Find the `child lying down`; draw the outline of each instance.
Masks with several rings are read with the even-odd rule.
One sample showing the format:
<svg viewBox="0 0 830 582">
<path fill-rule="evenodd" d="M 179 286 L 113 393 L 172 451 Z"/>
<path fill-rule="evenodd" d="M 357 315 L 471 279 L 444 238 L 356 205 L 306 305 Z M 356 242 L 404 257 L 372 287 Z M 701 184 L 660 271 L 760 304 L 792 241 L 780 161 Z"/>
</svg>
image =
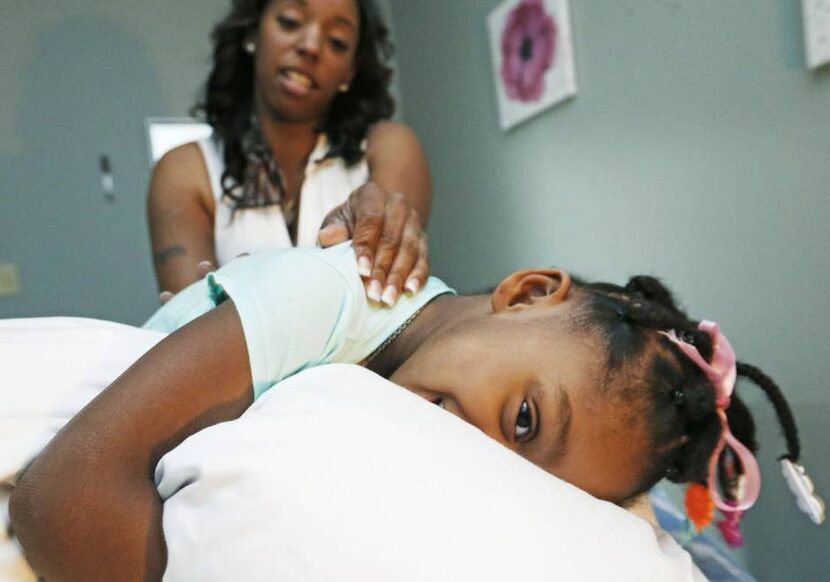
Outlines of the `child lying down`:
<svg viewBox="0 0 830 582">
<path fill-rule="evenodd" d="M 312 367 L 287 379 L 258 399 L 239 419 L 214 425 L 195 434 L 161 458 L 155 470 L 155 482 L 162 501 L 167 560 L 164 582 L 291 581 L 339 581 L 453 582 L 465 580 L 500 582 L 507 579 L 653 582 L 702 580 L 682 550 L 671 540 L 625 510 L 592 497 L 545 472 L 500 445 L 463 420 L 358 365 L 338 364 Z M 11 374 L 15 386 L 26 391 L 11 409 L 0 410 L 0 433 L 15 419 L 30 418 L 30 435 L 54 432 L 95 394 L 127 359 L 139 357 L 162 334 L 102 321 L 67 318 L 0 321 L 0 353 L 14 352 Z M 36 578 L 11 542 L 4 543 L 0 528 L 0 581 L 35 582 Z M 8 439 L 0 449 L 0 483 L 8 473 Z M 12 343 L 12 326 L 28 328 L 25 342 Z M 26 374 L 26 361 L 47 364 L 37 375 Z M 41 354 L 62 352 L 72 363 Z M 94 352 L 106 352 L 105 359 L 95 358 Z M 26 448 L 36 452 L 37 442 Z"/>
<path fill-rule="evenodd" d="M 670 292 L 652 277 L 634 277 L 625 287 L 577 281 L 559 269 L 532 269 L 510 274 L 490 295 L 458 296 L 434 277 L 416 296 L 404 298 L 392 309 L 367 305 L 352 251 L 347 244 L 325 250 L 292 249 L 242 258 L 183 291 L 152 318 L 147 327 L 171 332 L 66 425 L 22 475 L 10 499 L 12 525 L 34 569 L 47 579 L 159 579 L 166 559 L 159 498 L 152 476 L 159 459 L 190 435 L 217 423 L 236 418 L 277 382 L 305 368 L 331 362 L 359 363 L 471 424 L 495 440 L 549 472 L 603 500 L 625 505 L 662 479 L 693 483 L 695 495 L 704 499 L 690 518 L 700 528 L 711 520 L 711 507 L 716 505 L 734 530 L 739 515 L 753 504 L 760 490 L 750 414 L 733 393 L 736 374 L 755 380 L 776 401 L 779 415 L 791 415 L 776 386 L 756 368 L 736 362 L 733 350 L 714 323 L 692 321 L 674 305 Z M 798 442 L 794 424 L 784 421 L 788 445 L 787 463 L 798 462 Z"/>
</svg>

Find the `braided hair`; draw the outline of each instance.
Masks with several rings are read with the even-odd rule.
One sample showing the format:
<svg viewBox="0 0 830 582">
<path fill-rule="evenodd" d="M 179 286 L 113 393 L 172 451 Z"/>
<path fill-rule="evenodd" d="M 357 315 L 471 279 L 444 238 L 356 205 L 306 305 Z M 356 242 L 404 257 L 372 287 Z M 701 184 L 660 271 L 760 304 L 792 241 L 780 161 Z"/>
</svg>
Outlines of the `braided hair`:
<svg viewBox="0 0 830 582">
<path fill-rule="evenodd" d="M 191 112 L 194 116 L 205 119 L 213 128 L 216 136 L 223 142 L 225 169 L 221 181 L 224 196 L 232 201 L 235 209 L 258 207 L 281 203 L 284 189 L 269 146 L 264 140 L 255 118 L 253 92 L 255 76 L 253 59 L 245 51 L 243 46 L 257 28 L 266 8 L 272 0 L 232 0 L 230 12 L 213 30 L 213 66 L 201 96 Z M 360 16 L 360 35 L 355 54 L 355 75 L 347 91 L 336 95 L 318 129 L 328 137 L 329 149 L 325 158 L 341 157 L 347 165 L 355 165 L 363 156 L 362 145 L 370 126 L 376 122 L 391 117 L 395 107 L 389 88 L 392 72 L 386 64 L 392 56 L 393 48 L 387 29 L 373 0 L 355 0 Z M 249 171 L 250 161 L 261 164 L 265 156 L 273 162 L 266 173 L 273 184 L 276 196 L 264 195 L 261 186 L 245 183 L 257 179 L 257 173 Z"/>
<path fill-rule="evenodd" d="M 647 276 L 635 276 L 623 287 L 607 283 L 574 282 L 586 295 L 586 300 L 574 323 L 578 328 L 595 332 L 604 340 L 607 362 L 604 395 L 644 421 L 651 447 L 646 466 L 636 486 L 623 501 L 631 499 L 648 490 L 664 477 L 678 483 L 706 483 L 708 479 L 709 459 L 720 437 L 721 425 L 716 410 L 714 388 L 700 367 L 689 359 L 675 344 L 658 332 L 673 330 L 681 340 L 695 346 L 706 361 L 711 361 L 713 349 L 711 337 L 677 305 L 670 291 L 657 279 Z M 741 362 L 737 363 L 737 376 L 749 379 L 763 390 L 777 413 L 787 444 L 787 454 L 782 457 L 797 461 L 800 451 L 798 432 L 791 410 L 779 387 L 757 367 Z M 727 410 L 728 421 L 734 436 L 753 452 L 758 449 L 753 419 L 746 405 L 733 392 L 731 405 Z M 727 452 L 718 460 L 721 465 L 732 463 L 739 475 L 744 471 L 737 460 Z M 722 482 L 721 485 L 728 498 L 734 484 Z"/>
</svg>

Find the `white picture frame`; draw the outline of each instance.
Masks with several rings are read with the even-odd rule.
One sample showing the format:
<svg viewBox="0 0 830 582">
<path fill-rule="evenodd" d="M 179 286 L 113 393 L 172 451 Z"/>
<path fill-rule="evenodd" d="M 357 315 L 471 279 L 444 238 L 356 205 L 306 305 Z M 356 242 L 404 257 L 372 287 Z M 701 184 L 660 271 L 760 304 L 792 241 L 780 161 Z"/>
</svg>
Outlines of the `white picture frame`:
<svg viewBox="0 0 830 582">
<path fill-rule="evenodd" d="M 807 68 L 816 69 L 830 63 L 830 0 L 802 0 L 802 4 L 804 27 L 804 39 Z"/>
<path fill-rule="evenodd" d="M 552 106 L 577 95 L 577 83 L 568 0 L 506 0 L 489 14 L 488 22 L 494 77 L 497 95 L 501 129 L 507 130 Z"/>
</svg>

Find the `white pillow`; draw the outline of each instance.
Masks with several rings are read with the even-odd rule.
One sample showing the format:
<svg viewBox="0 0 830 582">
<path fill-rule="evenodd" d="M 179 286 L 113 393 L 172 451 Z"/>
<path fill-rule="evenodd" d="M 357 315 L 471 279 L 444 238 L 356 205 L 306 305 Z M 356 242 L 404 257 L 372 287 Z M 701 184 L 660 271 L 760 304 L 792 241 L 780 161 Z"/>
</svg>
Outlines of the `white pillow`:
<svg viewBox="0 0 830 582">
<path fill-rule="evenodd" d="M 333 365 L 308 370 L 283 382 L 265 395 L 240 419 L 215 426 L 194 435 L 162 459 L 155 478 L 165 503 L 163 519 L 169 554 L 166 581 L 400 581 L 588 581 L 592 580 L 677 581 L 701 579 L 686 553 L 666 537 L 659 538 L 646 522 L 613 505 L 598 500 L 544 472 L 444 410 L 357 366 Z"/>
</svg>

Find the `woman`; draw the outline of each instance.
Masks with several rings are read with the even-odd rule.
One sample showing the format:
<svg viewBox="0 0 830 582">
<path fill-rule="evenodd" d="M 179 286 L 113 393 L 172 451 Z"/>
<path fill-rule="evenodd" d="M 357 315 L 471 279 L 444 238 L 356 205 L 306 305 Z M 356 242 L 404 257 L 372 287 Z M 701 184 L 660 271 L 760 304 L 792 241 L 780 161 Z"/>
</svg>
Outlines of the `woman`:
<svg viewBox="0 0 830 582">
<path fill-rule="evenodd" d="M 692 484 L 734 520 L 758 497 L 757 465 L 748 448 L 754 448 L 754 429 L 749 412 L 732 393 L 736 373 L 757 382 L 773 401 L 783 424 L 788 445 L 787 462 L 798 462 L 798 436 L 790 411 L 776 385 L 754 367 L 735 362 L 733 350 L 714 324 L 694 322 L 676 307 L 669 291 L 651 277 L 635 277 L 625 287 L 576 281 L 559 269 L 529 269 L 507 276 L 490 295 L 456 296 L 439 280 L 430 278 L 421 294 L 402 298 L 392 310 L 366 304 L 351 247 L 262 253 L 236 261 L 188 289 L 163 308 L 154 322 L 183 326 L 155 346 L 68 423 L 19 480 L 10 505 L 13 526 L 34 568 L 48 579 L 156 579 L 164 570 L 165 556 L 160 502 L 152 476 L 158 459 L 191 434 L 210 425 L 240 416 L 258 396 L 298 370 L 325 362 L 358 362 L 474 425 L 495 440 L 562 479 L 602 499 L 625 505 L 664 478 Z M 727 442 L 741 463 L 719 464 L 731 456 L 719 454 Z M 708 518 L 698 513 L 690 516 L 700 528 Z M 716 486 L 716 475 L 731 480 Z"/>
<path fill-rule="evenodd" d="M 390 69 L 383 63 L 391 51 L 386 29 L 372 0 L 233 0 L 230 12 L 214 29 L 214 62 L 202 102 L 195 108 L 214 128 L 213 138 L 181 146 L 167 153 L 155 167 L 148 197 L 148 213 L 155 266 L 160 290 L 175 293 L 203 275 L 205 267 L 222 266 L 240 254 L 295 245 L 334 244 L 353 237 L 370 299 L 393 304 L 402 290 L 417 291 L 428 273 L 424 228 L 429 217 L 431 189 L 427 163 L 417 137 L 406 126 L 386 121 L 395 107 L 389 92 Z M 319 231 L 328 213 L 328 228 Z"/>
</svg>

